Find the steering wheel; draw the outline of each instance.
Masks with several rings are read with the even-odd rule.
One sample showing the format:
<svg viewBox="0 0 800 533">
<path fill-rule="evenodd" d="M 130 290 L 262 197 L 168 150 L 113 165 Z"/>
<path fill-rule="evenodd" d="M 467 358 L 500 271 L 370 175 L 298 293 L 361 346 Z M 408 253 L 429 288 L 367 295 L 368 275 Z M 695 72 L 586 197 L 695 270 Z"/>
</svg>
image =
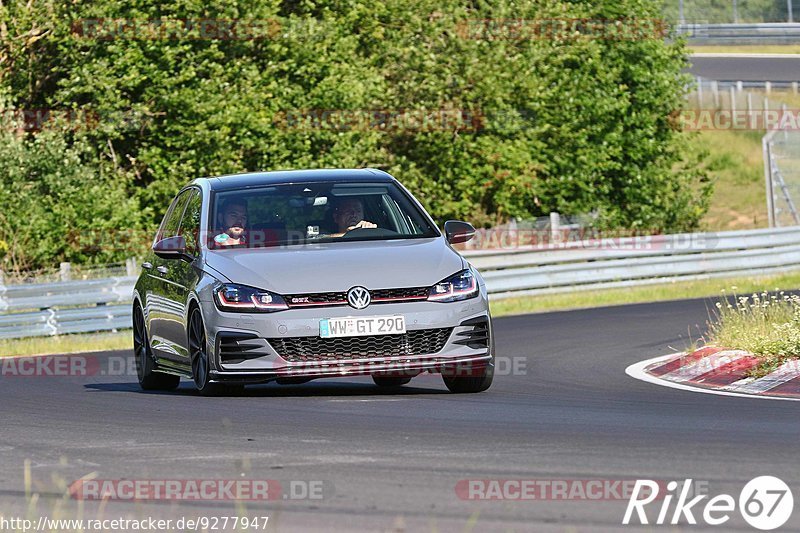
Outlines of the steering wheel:
<svg viewBox="0 0 800 533">
<path fill-rule="evenodd" d="M 377 227 L 375 228 L 355 228 L 351 230 L 346 231 L 342 236 L 344 238 L 350 238 L 362 236 L 369 236 L 373 237 L 380 236 L 390 236 L 397 235 L 397 232 L 383 228 Z"/>
</svg>

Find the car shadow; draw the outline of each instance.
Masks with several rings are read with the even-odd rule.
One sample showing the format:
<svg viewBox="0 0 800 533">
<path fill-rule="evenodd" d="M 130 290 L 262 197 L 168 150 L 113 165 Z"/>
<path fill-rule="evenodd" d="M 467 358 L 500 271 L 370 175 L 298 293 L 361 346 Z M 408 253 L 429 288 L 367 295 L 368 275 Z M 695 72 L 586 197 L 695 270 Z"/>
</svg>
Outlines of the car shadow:
<svg viewBox="0 0 800 533">
<path fill-rule="evenodd" d="M 221 393 L 216 397 L 363 397 L 367 396 L 378 397 L 390 397 L 424 395 L 450 394 L 446 389 L 437 387 L 432 382 L 430 387 L 422 387 L 411 384 L 395 388 L 385 388 L 369 383 L 319 381 L 302 384 L 280 385 L 274 383 L 248 386 L 242 391 Z M 152 395 L 179 396 L 201 396 L 190 382 L 184 380 L 179 388 L 173 391 L 146 391 L 141 389 L 137 383 L 133 382 L 105 383 L 93 383 L 84 385 L 85 389 L 98 392 L 122 392 Z"/>
</svg>

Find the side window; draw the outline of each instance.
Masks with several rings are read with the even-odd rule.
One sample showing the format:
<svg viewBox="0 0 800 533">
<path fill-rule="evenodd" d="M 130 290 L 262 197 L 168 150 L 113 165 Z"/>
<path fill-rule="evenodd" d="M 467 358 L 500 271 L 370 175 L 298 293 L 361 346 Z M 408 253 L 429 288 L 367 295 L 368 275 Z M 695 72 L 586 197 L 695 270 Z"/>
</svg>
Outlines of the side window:
<svg viewBox="0 0 800 533">
<path fill-rule="evenodd" d="M 159 240 L 173 236 L 178 235 L 181 220 L 185 206 L 190 196 L 191 190 L 187 190 L 180 194 L 173 202 L 171 207 L 163 221 L 157 239 Z"/>
<path fill-rule="evenodd" d="M 200 224 L 202 209 L 202 196 L 199 190 L 193 189 L 183 216 L 180 226 L 180 234 L 185 238 L 187 252 L 193 256 L 197 256 L 199 252 L 199 246 Z"/>
</svg>

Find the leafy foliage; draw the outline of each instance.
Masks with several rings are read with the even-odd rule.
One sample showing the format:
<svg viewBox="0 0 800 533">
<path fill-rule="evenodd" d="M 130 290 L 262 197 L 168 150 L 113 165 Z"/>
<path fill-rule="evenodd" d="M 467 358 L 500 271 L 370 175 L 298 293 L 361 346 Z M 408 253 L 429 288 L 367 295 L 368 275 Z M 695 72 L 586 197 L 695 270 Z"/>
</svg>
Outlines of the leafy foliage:
<svg viewBox="0 0 800 533">
<path fill-rule="evenodd" d="M 375 166 L 395 174 L 426 206 L 438 221 L 459 217 L 481 225 L 543 215 L 555 210 L 568 214 L 598 212 L 601 227 L 675 231 L 694 229 L 707 206 L 710 188 L 671 118 L 683 103 L 684 44 L 652 34 L 638 39 L 592 38 L 576 35 L 535 35 L 519 39 L 508 33 L 464 31 L 482 20 L 618 19 L 622 25 L 659 18 L 658 5 L 646 0 L 585 2 L 518 0 L 459 2 L 455 0 L 391 0 L 369 4 L 356 0 L 179 0 L 167 3 L 150 0 L 13 1 L 0 9 L 0 58 L 0 95 L 12 109 L 89 109 L 98 119 L 91 128 L 54 135 L 27 134 L 7 150 L 26 160 L 6 178 L 21 187 L 34 178 L 37 151 L 70 159 L 74 173 L 93 183 L 58 201 L 91 205 L 99 199 L 78 198 L 83 193 L 124 200 L 109 214 L 72 208 L 84 225 L 100 220 L 116 228 L 120 217 L 153 228 L 179 186 L 198 176 L 282 168 Z M 100 18 L 108 29 L 113 18 L 135 21 L 215 19 L 261 29 L 265 38 L 208 38 L 197 31 L 173 38 L 149 38 L 141 28 L 102 34 L 108 38 L 93 38 L 90 31 Z M 369 127 L 293 126 L 285 117 L 320 110 L 360 113 L 418 111 L 464 116 L 472 127 L 445 120 L 432 128 L 374 123 Z M 35 266 L 70 256 L 67 250 L 54 244 L 50 250 L 30 254 L 23 263 Z M 0 211 L 5 212 L 12 195 L 3 192 Z"/>
</svg>

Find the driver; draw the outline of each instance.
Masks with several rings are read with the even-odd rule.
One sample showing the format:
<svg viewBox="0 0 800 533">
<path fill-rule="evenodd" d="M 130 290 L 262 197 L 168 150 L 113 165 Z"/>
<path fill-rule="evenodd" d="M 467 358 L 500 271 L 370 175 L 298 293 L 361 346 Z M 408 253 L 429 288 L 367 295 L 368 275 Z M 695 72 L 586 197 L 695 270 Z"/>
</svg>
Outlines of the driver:
<svg viewBox="0 0 800 533">
<path fill-rule="evenodd" d="M 360 228 L 377 228 L 377 224 L 363 220 L 364 214 L 363 204 L 361 200 L 354 197 L 344 199 L 336 203 L 333 211 L 332 218 L 337 227 L 338 233 L 331 234 L 332 237 L 338 237 L 342 236 L 349 231 Z"/>
<path fill-rule="evenodd" d="M 214 241 L 217 246 L 230 246 L 246 244 L 246 229 L 248 219 L 247 204 L 244 199 L 234 198 L 224 202 L 218 216 L 219 227 L 223 228 L 222 232 L 218 234 L 214 237 Z"/>
</svg>

